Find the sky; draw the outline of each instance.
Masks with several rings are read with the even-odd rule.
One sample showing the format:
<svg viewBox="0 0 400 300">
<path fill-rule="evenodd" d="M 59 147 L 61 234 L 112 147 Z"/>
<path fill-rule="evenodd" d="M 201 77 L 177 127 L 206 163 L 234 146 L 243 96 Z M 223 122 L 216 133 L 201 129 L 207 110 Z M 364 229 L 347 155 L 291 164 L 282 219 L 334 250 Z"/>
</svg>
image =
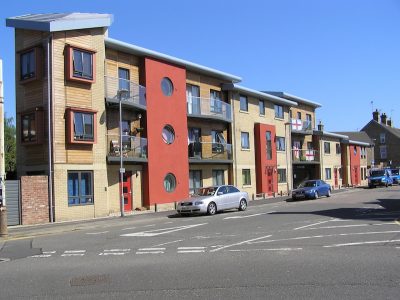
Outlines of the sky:
<svg viewBox="0 0 400 300">
<path fill-rule="evenodd" d="M 327 131 L 358 131 L 372 119 L 372 109 L 377 109 L 392 117 L 394 126 L 400 127 L 399 87 L 400 89 L 400 0 L 253 0 L 241 1 L 203 0 L 199 1 L 181 0 L 159 1 L 155 0 L 129 1 L 118 0 L 108 1 L 97 0 L 39 1 L 17 0 L 3 5 L 0 11 L 0 57 L 3 61 L 5 108 L 7 116 L 15 116 L 14 49 L 14 29 L 5 27 L 5 18 L 33 13 L 78 12 L 109 13 L 115 17 L 109 31 L 110 37 L 242 77 L 240 85 L 258 90 L 281 91 L 322 104 L 321 108 L 317 109 L 317 121 L 322 121 Z"/>
</svg>

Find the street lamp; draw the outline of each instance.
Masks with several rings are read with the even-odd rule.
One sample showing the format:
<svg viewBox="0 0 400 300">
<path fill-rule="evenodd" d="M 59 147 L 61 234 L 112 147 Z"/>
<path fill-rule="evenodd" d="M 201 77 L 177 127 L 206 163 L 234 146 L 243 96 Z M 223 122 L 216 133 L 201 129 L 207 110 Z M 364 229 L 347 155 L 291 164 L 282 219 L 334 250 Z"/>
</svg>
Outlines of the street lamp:
<svg viewBox="0 0 400 300">
<path fill-rule="evenodd" d="M 123 152 L 122 137 L 122 99 L 126 99 L 129 95 L 129 90 L 124 89 L 120 89 L 117 93 L 118 98 L 119 102 L 119 141 L 120 163 L 120 171 L 119 169 L 120 177 L 120 203 L 121 217 L 125 217 L 124 210 L 124 202 L 123 183 L 123 179 L 125 171 L 123 167 L 123 157 L 122 150 Z"/>
<path fill-rule="evenodd" d="M 289 122 L 286 122 L 284 123 L 285 127 L 285 133 L 286 131 L 286 126 L 290 127 L 289 128 L 288 133 L 288 141 L 286 144 L 287 149 L 289 149 L 289 151 L 286 151 L 286 155 L 287 173 L 287 180 L 286 178 L 287 186 L 287 192 L 289 197 L 290 186 L 289 188 L 289 179 L 288 181 L 289 175 L 289 160 L 291 161 L 292 152 L 291 145 L 291 127 L 292 123 L 290 122 L 291 120 L 289 119 Z M 293 178 L 293 174 L 291 174 L 292 179 Z M 292 168 L 291 168 L 292 170 L 294 169 Z"/>
</svg>

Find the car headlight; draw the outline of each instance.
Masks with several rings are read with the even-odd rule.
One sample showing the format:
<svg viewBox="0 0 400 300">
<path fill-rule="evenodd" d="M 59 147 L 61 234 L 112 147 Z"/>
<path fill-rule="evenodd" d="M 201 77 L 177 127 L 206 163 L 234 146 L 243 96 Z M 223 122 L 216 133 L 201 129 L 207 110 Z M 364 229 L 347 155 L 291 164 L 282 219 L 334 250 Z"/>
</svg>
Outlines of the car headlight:
<svg viewBox="0 0 400 300">
<path fill-rule="evenodd" d="M 203 203 L 203 201 L 197 201 L 193 204 L 198 205 L 204 204 Z"/>
<path fill-rule="evenodd" d="M 310 189 L 310 193 L 315 193 L 315 190 L 313 188 L 311 191 Z"/>
<path fill-rule="evenodd" d="M 384 178 L 382 178 L 381 181 L 384 182 L 387 180 Z"/>
</svg>

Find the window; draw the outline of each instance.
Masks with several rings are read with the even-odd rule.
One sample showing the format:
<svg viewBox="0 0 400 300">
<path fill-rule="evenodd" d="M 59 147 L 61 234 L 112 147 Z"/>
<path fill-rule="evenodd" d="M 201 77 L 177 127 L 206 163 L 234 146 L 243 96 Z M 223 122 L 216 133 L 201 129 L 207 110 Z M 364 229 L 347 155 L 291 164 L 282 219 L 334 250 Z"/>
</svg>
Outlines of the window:
<svg viewBox="0 0 400 300">
<path fill-rule="evenodd" d="M 39 63 L 40 63 L 37 58 L 39 53 L 37 48 L 33 48 L 20 54 L 20 80 L 23 81 L 33 79 L 31 80 L 38 78 L 37 74 L 39 69 Z"/>
<path fill-rule="evenodd" d="M 73 76 L 75 77 L 87 79 L 92 80 L 93 78 L 93 53 L 84 51 L 79 49 L 73 49 Z"/>
<path fill-rule="evenodd" d="M 300 120 L 302 119 L 302 115 L 301 112 L 297 112 L 297 119 Z"/>
<path fill-rule="evenodd" d="M 36 137 L 37 139 L 36 132 L 36 124 L 35 113 L 31 113 L 29 114 L 23 115 L 21 116 L 22 120 L 22 130 L 21 141 L 24 142 L 36 142 Z"/>
<path fill-rule="evenodd" d="M 173 143 L 175 138 L 175 134 L 174 130 L 171 125 L 166 125 L 162 130 L 162 138 L 165 143 L 168 144 L 168 145 Z"/>
<path fill-rule="evenodd" d="M 165 191 L 169 192 L 170 193 L 174 191 L 176 187 L 176 177 L 171 173 L 169 173 L 165 176 L 164 181 L 164 187 Z"/>
<path fill-rule="evenodd" d="M 118 68 L 119 85 L 118 89 L 120 90 L 118 91 L 124 91 L 124 93 L 121 93 L 121 99 L 128 99 L 130 96 L 130 74 L 128 69 L 120 68 Z"/>
<path fill-rule="evenodd" d="M 223 135 L 223 132 L 221 131 L 217 131 L 213 130 L 212 132 L 211 130 L 212 142 L 212 153 L 223 153 L 224 151 L 224 147 L 226 147 L 226 141 Z"/>
<path fill-rule="evenodd" d="M 324 142 L 324 153 L 326 154 L 330 154 L 330 142 Z"/>
<path fill-rule="evenodd" d="M 235 193 L 240 192 L 236 187 L 232 186 L 227 186 L 228 193 Z"/>
<path fill-rule="evenodd" d="M 93 171 L 69 171 L 68 174 L 68 206 L 79 205 L 85 205 L 94 203 L 93 194 Z"/>
<path fill-rule="evenodd" d="M 67 134 L 69 143 L 73 143 L 92 144 L 96 142 L 96 112 L 91 110 L 81 109 L 69 108 L 67 113 L 68 121 L 67 119 L 69 125 Z"/>
<path fill-rule="evenodd" d="M 339 170 L 339 179 L 342 179 L 342 168 L 337 169 Z"/>
<path fill-rule="evenodd" d="M 340 143 L 336 143 L 336 154 L 341 154 L 341 147 Z"/>
<path fill-rule="evenodd" d="M 308 130 L 311 130 L 312 128 L 312 118 L 310 114 L 306 114 L 306 122 L 305 126 L 306 128 L 304 129 Z"/>
<path fill-rule="evenodd" d="M 247 132 L 241 132 L 241 148 L 244 149 L 250 149 L 249 138 L 249 133 Z"/>
<path fill-rule="evenodd" d="M 385 133 L 381 133 L 380 136 L 380 142 L 381 144 L 385 144 L 386 142 L 386 137 Z"/>
<path fill-rule="evenodd" d="M 386 145 L 382 145 L 381 147 L 380 145 L 380 158 L 383 159 L 387 159 L 387 149 Z"/>
<path fill-rule="evenodd" d="M 202 187 L 202 174 L 201 170 L 190 170 L 189 173 L 189 186 L 190 194 L 194 194 L 196 190 Z"/>
<path fill-rule="evenodd" d="M 277 151 L 285 151 L 285 138 L 283 137 L 278 137 L 277 135 L 276 140 Z"/>
<path fill-rule="evenodd" d="M 250 169 L 242 169 L 242 185 L 251 185 Z"/>
<path fill-rule="evenodd" d="M 266 134 L 266 158 L 267 160 L 271 160 L 272 158 L 272 136 L 270 131 L 267 131 Z"/>
<path fill-rule="evenodd" d="M 277 170 L 278 172 L 278 183 L 286 183 L 286 169 L 279 169 Z"/>
<path fill-rule="evenodd" d="M 240 110 L 243 111 L 248 111 L 248 100 L 246 96 L 244 96 L 240 95 Z"/>
<path fill-rule="evenodd" d="M 212 172 L 213 184 L 214 186 L 223 185 L 225 184 L 224 171 L 225 170 L 213 170 Z"/>
<path fill-rule="evenodd" d="M 263 100 L 259 100 L 259 114 L 263 116 L 265 115 L 265 104 Z"/>
<path fill-rule="evenodd" d="M 331 178 L 331 168 L 325 168 L 325 178 L 326 180 L 330 180 Z"/>
<path fill-rule="evenodd" d="M 221 93 L 220 91 L 212 90 L 210 90 L 210 111 L 213 112 L 221 114 L 222 112 L 222 108 Z"/>
<path fill-rule="evenodd" d="M 292 119 L 292 111 L 293 110 L 289 109 L 289 119 Z"/>
<path fill-rule="evenodd" d="M 353 151 L 354 156 L 358 155 L 357 154 L 357 148 L 355 145 Z"/>
<path fill-rule="evenodd" d="M 161 80 L 161 88 L 163 95 L 168 97 L 172 95 L 173 93 L 173 84 L 171 80 L 169 78 L 165 77 Z"/>
<path fill-rule="evenodd" d="M 274 105 L 275 115 L 276 119 L 277 118 L 283 119 L 284 117 L 284 115 L 283 106 L 278 105 Z"/>
</svg>

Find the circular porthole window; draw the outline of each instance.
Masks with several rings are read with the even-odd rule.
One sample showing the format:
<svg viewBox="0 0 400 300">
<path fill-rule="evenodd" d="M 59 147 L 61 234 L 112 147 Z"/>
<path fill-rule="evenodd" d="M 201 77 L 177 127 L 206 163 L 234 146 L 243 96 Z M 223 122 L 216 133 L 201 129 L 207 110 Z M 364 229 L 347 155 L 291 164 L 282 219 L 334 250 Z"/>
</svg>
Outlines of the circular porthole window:
<svg viewBox="0 0 400 300">
<path fill-rule="evenodd" d="M 174 130 L 171 125 L 166 125 L 162 130 L 162 137 L 163 141 L 167 144 L 171 144 L 173 143 L 175 138 L 175 134 Z"/>
<path fill-rule="evenodd" d="M 176 187 L 176 177 L 171 173 L 169 173 L 165 176 L 164 181 L 164 189 L 168 192 L 170 193 L 174 191 Z"/>
<path fill-rule="evenodd" d="M 171 80 L 169 78 L 165 77 L 164 77 L 161 82 L 161 87 L 162 91 L 165 96 L 171 96 L 173 93 L 173 84 Z"/>
</svg>

